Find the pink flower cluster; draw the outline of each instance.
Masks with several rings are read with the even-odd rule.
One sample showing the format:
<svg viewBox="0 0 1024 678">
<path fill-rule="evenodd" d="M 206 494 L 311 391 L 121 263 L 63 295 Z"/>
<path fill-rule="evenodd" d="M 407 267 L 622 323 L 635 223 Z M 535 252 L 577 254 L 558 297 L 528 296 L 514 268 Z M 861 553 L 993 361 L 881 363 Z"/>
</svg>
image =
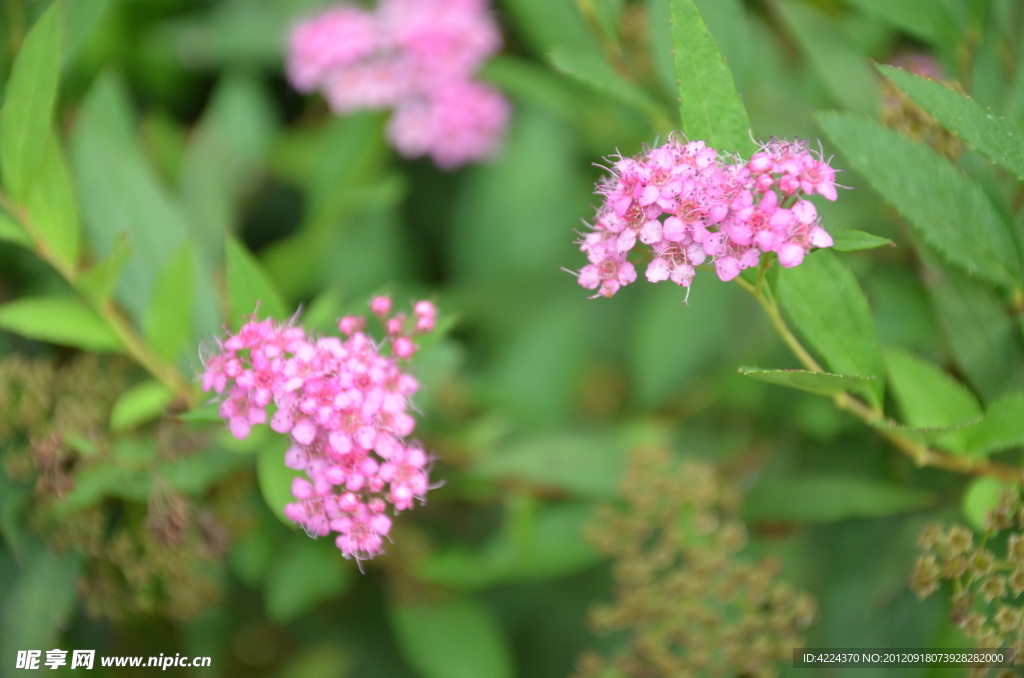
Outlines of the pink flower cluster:
<svg viewBox="0 0 1024 678">
<path fill-rule="evenodd" d="M 501 36 L 484 0 L 383 0 L 375 13 L 356 6 L 341 5 L 296 26 L 291 34 L 287 65 L 289 79 L 295 88 L 306 93 L 321 89 L 333 111 L 343 114 L 362 109 L 395 109 L 387 130 L 390 141 L 399 152 L 408 157 L 428 155 L 445 170 L 488 157 L 498 148 L 511 114 L 508 102 L 499 92 L 473 79 L 478 67 L 501 48 Z"/>
<path fill-rule="evenodd" d="M 296 477 L 291 488 L 296 501 L 285 506 L 285 515 L 315 537 L 337 532 L 336 544 L 345 556 L 365 560 L 382 552 L 383 540 L 391 529 L 391 519 L 384 513 L 389 503 L 396 512 L 411 508 L 416 499 L 423 500 L 428 488 L 429 457 L 418 444 L 406 441 L 416 424 L 409 412 L 409 400 L 420 385 L 402 366 L 416 351 L 414 336 L 433 330 L 438 312 L 429 301 L 416 302 L 411 316 L 403 312 L 392 314 L 390 297 L 375 297 L 370 309 L 383 323 L 388 339 L 379 345 L 364 331 L 365 318 L 353 315 L 340 319 L 339 328 L 345 337 L 312 338 L 302 327 L 251 318 L 236 334 L 225 337 L 216 353 L 205 357 L 202 388 L 224 396 L 219 409 L 235 438 L 247 438 L 252 425 L 267 423 L 269 409 L 274 409 L 269 426 L 278 433 L 289 434 L 292 443 L 285 456 L 286 467 L 304 472 L 308 479 Z M 390 345 L 390 356 L 381 350 Z"/>
<path fill-rule="evenodd" d="M 619 158 L 597 192 L 605 197 L 592 229 L 579 243 L 590 261 L 578 274 L 579 285 L 609 297 L 637 278 L 637 271 L 626 256 L 639 242 L 650 247 L 653 256 L 645 272 L 650 283 L 668 279 L 686 288 L 692 283 L 696 266 L 712 261 L 720 280 L 732 280 L 744 269 L 759 265 L 761 253 L 775 253 L 782 267 L 798 266 L 812 247 L 831 247 L 832 239 L 820 225 L 816 209 L 805 197 L 816 193 L 830 200 L 836 200 L 835 171 L 818 153 L 811 152 L 804 141 L 771 140 L 747 162 L 722 156 L 702 141 L 685 142 L 673 135 L 666 144 L 631 158 Z"/>
</svg>

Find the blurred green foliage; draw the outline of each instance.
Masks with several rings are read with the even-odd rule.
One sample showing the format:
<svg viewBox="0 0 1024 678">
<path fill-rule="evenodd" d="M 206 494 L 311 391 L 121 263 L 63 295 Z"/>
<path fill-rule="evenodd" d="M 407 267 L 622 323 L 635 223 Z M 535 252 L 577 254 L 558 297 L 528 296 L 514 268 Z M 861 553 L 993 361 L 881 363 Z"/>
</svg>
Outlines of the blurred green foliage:
<svg viewBox="0 0 1024 678">
<path fill-rule="evenodd" d="M 805 637 L 808 646 L 966 647 L 970 641 L 948 620 L 948 596 L 917 600 L 907 585 L 922 525 L 964 511 L 976 527 L 998 498 L 999 482 L 917 465 L 878 433 L 938 450 L 962 470 L 975 463 L 1019 467 L 1024 435 L 1024 294 L 1021 178 L 1024 154 L 1024 3 L 1012 0 L 495 0 L 507 48 L 483 73 L 512 99 L 516 111 L 504 148 L 493 161 L 451 173 L 397 158 L 384 142 L 382 115 L 331 116 L 323 101 L 291 91 L 281 69 L 287 31 L 295 20 L 323 6 L 318 0 L 8 0 L 0 4 L 0 178 L 0 669 L 11 676 L 17 649 L 96 649 L 99 655 L 210 655 L 213 667 L 185 674 L 272 677 L 556 678 L 570 675 L 584 649 L 614 650 L 624 639 L 587 632 L 587 608 L 614 598 L 612 568 L 582 536 L 597 502 L 615 501 L 630 455 L 639 445 L 669 447 L 678 456 L 711 462 L 745 497 L 740 513 L 751 535 L 745 555 L 780 559 L 786 579 L 818 599 L 818 618 Z M 192 388 L 202 344 L 252 311 L 284 320 L 295 313 L 321 332 L 383 290 L 398 300 L 433 297 L 447 320 L 443 338 L 420 352 L 419 437 L 438 457 L 428 504 L 398 518 L 388 554 L 357 569 L 331 545 L 292 529 L 281 514 L 293 473 L 282 465 L 283 441 L 263 430 L 236 442 Z M 818 138 L 849 190 L 818 208 L 841 253 L 817 252 L 800 267 L 767 276 L 784 316 L 832 376 L 802 372 L 753 299 L 701 271 L 690 296 L 674 285 L 632 284 L 613 299 L 589 300 L 570 274 L 584 259 L 572 244 L 581 219 L 591 219 L 602 157 L 632 154 L 678 127 L 727 151 L 750 153 L 752 135 Z M 850 391 L 879 417 L 875 431 L 823 399 Z M 909 58 L 931 62 L 939 83 L 884 65 Z M 942 676 L 964 673 L 900 668 L 871 675 Z M 97 666 L 96 675 L 133 675 Z"/>
</svg>

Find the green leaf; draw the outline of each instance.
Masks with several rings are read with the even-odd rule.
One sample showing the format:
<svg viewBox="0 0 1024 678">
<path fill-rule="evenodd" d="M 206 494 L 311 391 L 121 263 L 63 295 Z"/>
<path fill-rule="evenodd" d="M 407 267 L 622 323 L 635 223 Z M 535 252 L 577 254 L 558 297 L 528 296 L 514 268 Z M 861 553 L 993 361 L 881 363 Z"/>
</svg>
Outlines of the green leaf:
<svg viewBox="0 0 1024 678">
<path fill-rule="evenodd" d="M 280 294 L 274 287 L 258 260 L 239 242 L 230 236 L 226 241 L 226 258 L 227 280 L 230 314 L 230 325 L 237 330 L 243 323 L 243 319 L 254 313 L 261 318 L 271 317 L 280 320 L 286 319 L 288 315 L 285 304 Z"/>
<path fill-rule="evenodd" d="M 866 385 L 874 378 L 855 375 L 841 375 L 801 370 L 766 370 L 757 368 L 741 367 L 738 373 L 756 380 L 827 396 L 849 391 Z"/>
<path fill-rule="evenodd" d="M 592 0 L 591 4 L 593 13 L 602 32 L 607 39 L 618 45 L 618 33 L 624 7 L 624 0 Z"/>
<path fill-rule="evenodd" d="M 734 321 L 741 308 L 742 292 L 734 286 L 712 284 L 713 273 L 699 270 L 696 280 L 700 294 L 694 293 L 686 306 L 682 303 L 687 291 L 674 285 L 659 285 L 646 289 L 636 311 L 636 318 L 631 327 L 626 348 L 630 374 L 638 400 L 645 405 L 655 404 L 679 393 L 688 381 L 707 370 L 721 355 L 728 345 L 735 326 Z"/>
<path fill-rule="evenodd" d="M 947 3 L 943 0 L 922 3 L 918 0 L 849 0 L 854 4 L 869 13 L 879 17 L 917 37 L 929 42 L 943 42 L 956 43 L 959 32 L 955 18 Z"/>
<path fill-rule="evenodd" d="M 895 243 L 890 239 L 878 236 L 857 230 L 849 229 L 833 232 L 832 235 L 834 243 L 831 249 L 840 252 L 848 252 L 864 250 L 887 246 L 895 247 Z"/>
<path fill-rule="evenodd" d="M 188 342 L 192 335 L 193 305 L 193 286 L 195 278 L 195 268 L 192 244 L 186 240 L 177 251 L 166 263 L 156 279 L 151 300 L 144 316 L 143 330 L 146 340 L 158 355 L 173 361 Z"/>
<path fill-rule="evenodd" d="M 148 380 L 136 386 L 122 394 L 115 403 L 111 413 L 110 424 L 112 431 L 119 432 L 158 419 L 163 415 L 166 407 L 173 399 L 173 392 L 162 384 L 152 380 Z"/>
<path fill-rule="evenodd" d="M 470 598 L 459 598 L 440 603 L 402 604 L 391 607 L 390 617 L 398 644 L 404 658 L 423 678 L 512 678 L 515 674 L 512 655 L 501 629 L 485 607 Z"/>
<path fill-rule="evenodd" d="M 71 61 L 92 31 L 101 21 L 112 3 L 111 0 L 75 0 L 63 4 L 63 19 L 62 23 L 63 31 L 63 61 L 65 66 Z"/>
<path fill-rule="evenodd" d="M 745 499 L 742 512 L 745 519 L 755 521 L 788 521 L 802 523 L 830 523 L 855 518 L 876 518 L 920 509 L 934 504 L 933 498 L 929 493 L 876 480 L 845 475 L 821 475 L 804 475 L 796 478 L 766 476 L 754 487 Z"/>
<path fill-rule="evenodd" d="M 200 497 L 213 485 L 240 467 L 249 463 L 246 457 L 226 451 L 205 449 L 200 452 L 171 461 L 162 463 L 160 467 L 160 475 L 172 488 L 189 496 Z"/>
<path fill-rule="evenodd" d="M 751 149 L 750 126 L 746 110 L 737 93 L 731 72 L 720 54 L 718 47 L 692 0 L 672 0 L 671 7 L 676 76 L 679 81 L 680 111 L 685 134 L 692 140 L 703 140 L 721 152 L 744 152 Z"/>
<path fill-rule="evenodd" d="M 229 74 L 222 77 L 199 123 L 190 136 L 183 160 L 180 180 L 183 203 L 189 214 L 193 237 L 200 249 L 201 259 L 211 264 L 221 259 L 225 233 L 234 228 L 240 216 L 241 200 L 258 181 L 258 172 L 276 127 L 273 99 L 262 89 L 261 82 L 255 77 Z"/>
<path fill-rule="evenodd" d="M 0 327 L 31 339 L 100 352 L 122 352 L 124 348 L 119 338 L 104 320 L 74 297 L 64 296 L 26 297 L 0 307 Z"/>
<path fill-rule="evenodd" d="M 129 464 L 140 468 L 129 468 L 125 466 L 109 463 L 102 463 L 90 466 L 77 474 L 75 488 L 62 499 L 55 502 L 54 511 L 57 518 L 64 519 L 82 510 L 95 506 L 108 497 L 115 497 L 137 502 L 146 502 L 152 488 L 153 474 L 146 461 L 145 456 L 155 454 L 152 441 L 144 442 L 133 441 L 131 445 L 122 445 L 120 451 L 138 455 L 144 457 L 135 464 Z M 128 463 L 132 460 L 118 459 L 122 463 Z"/>
<path fill-rule="evenodd" d="M 1012 235 L 981 188 L 946 159 L 931 149 L 875 122 L 846 114 L 824 113 L 819 116 L 822 126 L 852 164 L 872 183 L 873 187 L 905 217 L 927 242 L 951 262 L 970 273 L 1006 289 L 1019 288 L 1021 267 L 1017 246 Z"/>
<path fill-rule="evenodd" d="M 993 478 L 979 477 L 972 481 L 963 495 L 962 510 L 964 515 L 975 529 L 980 531 L 984 531 L 987 514 L 996 506 L 1003 491 L 1012 486 L 1008 483 L 1002 482 Z"/>
<path fill-rule="evenodd" d="M 907 423 L 920 428 L 937 428 L 957 425 L 982 416 L 982 408 L 973 394 L 962 384 L 954 379 L 938 366 L 903 349 L 888 347 L 885 351 L 890 386 Z"/>
<path fill-rule="evenodd" d="M 352 580 L 352 568 L 348 566 L 331 539 L 313 541 L 303 535 L 291 540 L 287 548 L 279 551 L 277 559 L 270 565 L 264 589 L 267 615 L 271 620 L 279 624 L 286 624 L 300 617 L 316 605 L 339 595 L 348 588 Z"/>
<path fill-rule="evenodd" d="M 99 257 L 108 256 L 120 237 L 127 236 L 131 252 L 116 286 L 116 298 L 140 326 L 152 296 L 155 279 L 188 234 L 189 226 L 182 209 L 156 175 L 140 142 L 130 94 L 125 84 L 114 74 L 107 72 L 99 76 L 78 109 L 72 130 L 70 148 L 83 218 L 84 230 L 92 251 Z M 211 319 L 203 327 L 205 331 L 215 331 L 219 319 L 214 308 L 210 312 Z M 211 294 L 197 300 L 197 305 L 215 306 Z"/>
<path fill-rule="evenodd" d="M 972 392 L 937 366 L 905 350 L 889 347 L 885 351 L 890 387 L 907 423 L 916 428 L 927 429 L 931 428 L 958 427 L 981 417 L 983 410 Z M 965 434 L 961 429 L 942 436 L 937 441 L 938 445 L 955 452 L 962 452 L 965 448 Z"/>
<path fill-rule="evenodd" d="M 53 3 L 33 27 L 24 41 L 15 59 L 4 94 L 4 104 L 0 112 L 0 169 L 6 189 L 16 201 L 22 201 L 27 195 L 44 155 L 57 91 L 61 50 L 60 25 L 60 12 L 62 3 Z"/>
<path fill-rule="evenodd" d="M 929 114 L 967 143 L 1019 178 L 1024 181 L 1024 135 L 1014 124 L 1003 118 L 995 116 L 990 109 L 984 108 L 972 99 L 938 82 L 917 76 L 895 67 L 881 65 L 877 68 Z"/>
<path fill-rule="evenodd" d="M 35 246 L 31 238 L 21 225 L 4 212 L 0 211 L 0 240 L 7 241 L 34 250 Z"/>
<path fill-rule="evenodd" d="M 72 553 L 57 555 L 40 545 L 22 570 L 16 575 L 0 609 L 0 656 L 5 676 L 14 675 L 17 650 L 39 649 L 44 651 L 60 645 L 60 632 L 71 619 L 77 603 L 76 586 L 81 570 L 81 559 Z"/>
<path fill-rule="evenodd" d="M 808 2 L 788 0 L 775 5 L 783 19 L 834 99 L 846 109 L 864 114 L 877 115 L 881 104 L 877 79 L 869 63 L 869 59 L 828 18 L 823 12 Z"/>
<path fill-rule="evenodd" d="M 81 273 L 75 282 L 76 288 L 88 299 L 95 304 L 100 305 L 107 301 L 111 296 L 131 252 L 126 235 L 122 233 L 116 240 L 110 253 L 100 262 L 88 270 Z"/>
<path fill-rule="evenodd" d="M 178 415 L 176 418 L 185 421 L 200 423 L 224 423 L 219 414 L 219 403 L 212 403 Z"/>
<path fill-rule="evenodd" d="M 421 579 L 466 591 L 482 590 L 502 583 L 547 581 L 568 576 L 594 566 L 602 559 L 583 537 L 584 527 L 593 520 L 592 504 L 579 502 L 543 504 L 530 512 L 529 520 L 521 521 L 516 530 L 503 530 L 480 548 L 451 547 L 434 551 L 423 560 L 416 575 Z"/>
<path fill-rule="evenodd" d="M 524 480 L 530 483 L 560 489 L 580 497 L 612 499 L 618 497 L 618 487 L 626 466 L 626 448 L 618 436 L 606 433 L 591 435 L 565 433 L 520 441 L 481 457 L 471 472 L 480 477 L 495 479 L 510 478 Z"/>
<path fill-rule="evenodd" d="M 32 496 L 32 486 L 17 484 L 10 480 L 6 473 L 0 473 L 0 537 L 4 546 L 19 562 L 23 562 L 32 540 L 32 531 L 23 518 L 23 512 L 31 500 Z M 4 595 L 2 585 L 0 585 L 0 600 Z"/>
<path fill-rule="evenodd" d="M 284 456 L 290 444 L 290 438 L 279 436 L 275 436 L 259 453 L 257 459 L 257 474 L 258 484 L 264 499 L 271 511 L 277 518 L 290 527 L 295 528 L 295 524 L 284 515 L 283 510 L 284 506 L 294 501 L 291 491 L 293 479 L 297 477 L 305 477 L 301 471 L 296 471 L 285 466 Z"/>
<path fill-rule="evenodd" d="M 561 45 L 569 46 L 573 51 L 582 52 L 601 53 L 601 47 L 596 37 L 587 24 L 574 0 L 507 0 L 503 5 L 513 23 L 537 55 L 546 55 L 554 48 Z"/>
<path fill-rule="evenodd" d="M 991 403 L 988 407 L 983 420 L 964 430 L 966 448 L 971 455 L 982 456 L 1013 447 L 1024 446 L 1024 392 L 1016 391 L 1007 394 Z"/>
<path fill-rule="evenodd" d="M 675 70 L 675 60 L 673 42 L 671 14 L 671 0 L 646 0 L 645 5 L 647 16 L 647 26 L 649 48 L 654 65 L 654 69 L 664 93 L 674 98 L 678 97 L 678 82 Z"/>
<path fill-rule="evenodd" d="M 660 105 L 652 99 L 636 84 L 628 80 L 615 70 L 604 57 L 597 53 L 576 51 L 566 46 L 558 46 L 549 55 L 549 60 L 555 69 L 598 92 L 612 97 L 646 114 L 654 116 L 656 120 L 668 123 L 666 114 Z"/>
<path fill-rule="evenodd" d="M 983 283 L 953 270 L 930 269 L 927 278 L 928 290 L 946 338 L 966 379 L 987 402 L 1010 390 L 1024 388 L 1019 366 L 1024 358 L 1018 330 L 1007 313 L 1004 304 L 996 294 Z"/>
<path fill-rule="evenodd" d="M 31 222 L 39 241 L 38 245 L 64 269 L 74 274 L 77 267 L 80 235 L 80 229 L 77 200 L 68 169 L 56 134 L 50 134 L 34 181 L 28 191 L 26 202 Z"/>
<path fill-rule="evenodd" d="M 885 381 L 885 368 L 880 345 L 867 301 L 856 278 L 838 258 L 827 250 L 820 250 L 809 255 L 799 267 L 779 270 L 778 295 L 783 308 L 800 332 L 823 358 L 832 374 L 857 375 L 874 379 L 863 391 L 873 406 L 880 407 L 883 400 Z"/>
</svg>

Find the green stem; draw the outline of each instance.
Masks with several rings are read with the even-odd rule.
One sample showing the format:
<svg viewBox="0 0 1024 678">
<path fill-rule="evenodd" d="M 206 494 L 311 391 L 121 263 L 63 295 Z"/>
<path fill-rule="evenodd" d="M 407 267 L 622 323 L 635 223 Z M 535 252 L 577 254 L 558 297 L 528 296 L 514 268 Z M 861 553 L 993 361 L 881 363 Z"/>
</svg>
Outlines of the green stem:
<svg viewBox="0 0 1024 678">
<path fill-rule="evenodd" d="M 843 392 L 834 396 L 833 400 L 839 410 L 848 411 L 876 430 L 884 438 L 910 457 L 920 467 L 929 466 L 968 474 L 989 476 L 1004 481 L 1020 483 L 1024 474 L 1021 469 L 971 457 L 956 455 L 933 449 L 896 430 L 886 430 L 878 425 L 896 425 L 893 420 L 886 418 L 880 409 L 873 408 L 849 393 Z M 774 328 L 802 365 L 809 371 L 822 373 L 826 372 L 801 343 L 786 324 L 768 287 L 761 285 L 760 277 L 756 286 L 741 277 L 736 277 L 738 284 L 752 294 L 765 311 Z"/>
<path fill-rule="evenodd" d="M 92 301 L 88 295 L 80 294 L 82 300 L 105 320 L 118 337 L 132 358 L 156 379 L 167 387 L 191 409 L 198 405 L 198 395 L 195 389 L 173 364 L 165 360 L 152 351 L 120 309 L 111 301 Z M 52 256 L 49 248 L 39 235 L 26 211 L 18 206 L 4 193 L 0 191 L 0 206 L 19 222 L 33 241 L 37 255 L 54 269 L 73 287 L 78 291 L 75 283 L 78 274 L 73 267 Z"/>
</svg>

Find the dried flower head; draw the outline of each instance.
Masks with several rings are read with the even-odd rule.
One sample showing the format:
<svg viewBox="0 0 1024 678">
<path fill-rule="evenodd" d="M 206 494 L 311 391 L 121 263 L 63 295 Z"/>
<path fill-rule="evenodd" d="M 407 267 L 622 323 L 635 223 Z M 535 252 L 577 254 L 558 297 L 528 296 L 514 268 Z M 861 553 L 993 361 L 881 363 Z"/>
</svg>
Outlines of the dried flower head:
<svg viewBox="0 0 1024 678">
<path fill-rule="evenodd" d="M 590 623 L 597 633 L 626 632 L 631 636 L 623 651 L 608 661 L 591 652 L 579 658 L 577 677 L 604 676 L 775 675 L 774 663 L 789 656 L 816 613 L 813 599 L 777 579 L 781 567 L 774 559 L 752 563 L 739 555 L 746 543 L 746 531 L 736 516 L 735 493 L 719 479 L 711 466 L 695 462 L 677 463 L 664 448 L 640 448 L 634 452 L 621 490 L 627 509 L 601 508 L 599 525 L 590 530 L 591 541 L 602 554 L 615 558 L 616 602 L 593 608 Z"/>
<path fill-rule="evenodd" d="M 1003 493 L 984 521 L 985 529 L 975 546 L 975 536 L 970 529 L 962 525 L 955 525 L 947 530 L 933 524 L 926 526 L 917 543 L 925 552 L 918 559 L 911 577 L 911 588 L 923 599 L 940 588 L 942 579 L 951 581 L 954 593 L 951 598 L 950 620 L 981 648 L 988 649 L 1011 646 L 1024 649 L 1024 617 L 1018 597 L 1024 592 L 1024 536 L 1018 532 L 1006 533 L 1017 528 L 1014 520 L 1022 506 L 1022 488 L 1016 485 Z M 987 675 L 984 670 L 975 675 Z"/>
</svg>

